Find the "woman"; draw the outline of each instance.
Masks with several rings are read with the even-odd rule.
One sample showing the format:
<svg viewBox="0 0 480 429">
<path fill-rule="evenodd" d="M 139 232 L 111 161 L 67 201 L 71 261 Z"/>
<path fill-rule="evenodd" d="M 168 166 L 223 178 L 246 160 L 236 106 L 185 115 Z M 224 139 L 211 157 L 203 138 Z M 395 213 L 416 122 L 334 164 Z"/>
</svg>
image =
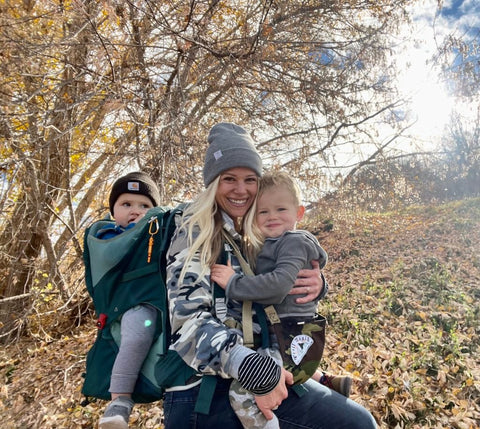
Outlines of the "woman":
<svg viewBox="0 0 480 429">
<path fill-rule="evenodd" d="M 203 373 L 217 376 L 217 386 L 208 415 L 194 413 L 194 407 L 200 389 L 197 383 L 165 393 L 164 408 L 166 429 L 193 428 L 214 429 L 218 428 L 241 429 L 241 425 L 229 403 L 228 390 L 232 378 L 237 379 L 243 387 L 253 393 L 258 406 L 268 419 L 272 419 L 274 410 L 282 428 L 375 428 L 376 424 L 372 416 L 358 404 L 312 380 L 304 384 L 304 394 L 300 395 L 288 388 L 293 376 L 268 356 L 263 356 L 244 346 L 239 324 L 242 319 L 242 303 L 230 300 L 226 302 L 213 298 L 210 280 L 210 266 L 215 263 L 225 247 L 223 234 L 227 234 L 245 250 L 258 248 L 261 243 L 252 230 L 253 206 L 257 192 L 258 180 L 262 173 L 262 162 L 250 136 L 243 128 L 231 123 L 219 123 L 210 130 L 203 174 L 206 190 L 189 207 L 169 249 L 167 272 L 167 280 L 173 337 L 172 346 L 187 364 Z M 297 280 L 295 292 L 306 295 L 298 299 L 302 302 L 306 302 L 327 291 L 315 270 L 306 270 L 300 273 L 304 277 Z M 236 271 L 241 272 L 238 259 L 231 254 L 231 264 Z M 254 322 L 254 333 L 260 333 L 259 325 Z"/>
</svg>

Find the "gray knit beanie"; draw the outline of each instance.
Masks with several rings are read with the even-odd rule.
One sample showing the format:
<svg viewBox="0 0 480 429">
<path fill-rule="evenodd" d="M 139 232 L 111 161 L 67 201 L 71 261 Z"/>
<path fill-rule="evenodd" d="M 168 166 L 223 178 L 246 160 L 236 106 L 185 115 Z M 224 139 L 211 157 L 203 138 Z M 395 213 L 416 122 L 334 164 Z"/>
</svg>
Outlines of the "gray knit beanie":
<svg viewBox="0 0 480 429">
<path fill-rule="evenodd" d="M 111 214 L 114 215 L 113 210 L 116 201 L 120 195 L 126 193 L 143 195 L 149 198 L 154 206 L 160 206 L 160 194 L 157 186 L 150 176 L 142 172 L 133 172 L 121 177 L 114 182 L 109 198 L 109 206 Z"/>
<path fill-rule="evenodd" d="M 259 177 L 262 175 L 262 161 L 254 145 L 254 141 L 245 129 L 233 123 L 224 122 L 214 125 L 210 130 L 208 138 L 209 146 L 206 152 L 203 174 L 205 188 L 219 175 L 224 171 L 232 168 L 241 167 L 251 168 Z"/>
</svg>

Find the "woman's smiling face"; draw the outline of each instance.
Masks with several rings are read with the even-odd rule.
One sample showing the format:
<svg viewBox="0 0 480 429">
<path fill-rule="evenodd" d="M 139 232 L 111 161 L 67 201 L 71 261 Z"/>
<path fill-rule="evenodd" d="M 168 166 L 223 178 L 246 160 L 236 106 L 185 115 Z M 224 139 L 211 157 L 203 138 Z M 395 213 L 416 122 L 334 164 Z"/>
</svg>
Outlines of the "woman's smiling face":
<svg viewBox="0 0 480 429">
<path fill-rule="evenodd" d="M 216 194 L 216 201 L 220 208 L 228 214 L 233 220 L 243 217 L 252 205 L 258 190 L 258 177 L 254 171 L 248 168 L 242 167 L 237 167 L 225 171 L 220 174 L 219 182 Z"/>
</svg>

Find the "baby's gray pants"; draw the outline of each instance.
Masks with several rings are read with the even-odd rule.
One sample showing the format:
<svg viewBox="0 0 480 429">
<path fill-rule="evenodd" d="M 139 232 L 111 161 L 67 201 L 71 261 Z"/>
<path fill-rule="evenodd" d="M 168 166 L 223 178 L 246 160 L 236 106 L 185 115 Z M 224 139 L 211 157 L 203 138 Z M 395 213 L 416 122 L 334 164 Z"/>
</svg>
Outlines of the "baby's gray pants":
<svg viewBox="0 0 480 429">
<path fill-rule="evenodd" d="M 112 371 L 111 381 L 109 391 L 112 393 L 132 393 L 138 377 L 140 370 L 152 344 L 156 327 L 157 311 L 155 308 L 149 305 L 138 305 L 125 312 L 121 320 L 121 337 L 119 349 Z"/>
</svg>

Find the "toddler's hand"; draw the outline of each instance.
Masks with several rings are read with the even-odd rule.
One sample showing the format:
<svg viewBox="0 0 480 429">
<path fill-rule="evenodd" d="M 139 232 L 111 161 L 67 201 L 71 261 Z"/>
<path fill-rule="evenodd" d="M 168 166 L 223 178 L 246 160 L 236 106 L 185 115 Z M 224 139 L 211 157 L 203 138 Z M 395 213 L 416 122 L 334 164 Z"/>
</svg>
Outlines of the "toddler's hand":
<svg viewBox="0 0 480 429">
<path fill-rule="evenodd" d="M 216 264 L 212 265 L 210 274 L 211 280 L 215 282 L 224 289 L 226 288 L 228 283 L 230 279 L 236 272 L 232 269 L 230 261 L 229 260 L 227 265 Z"/>
</svg>

